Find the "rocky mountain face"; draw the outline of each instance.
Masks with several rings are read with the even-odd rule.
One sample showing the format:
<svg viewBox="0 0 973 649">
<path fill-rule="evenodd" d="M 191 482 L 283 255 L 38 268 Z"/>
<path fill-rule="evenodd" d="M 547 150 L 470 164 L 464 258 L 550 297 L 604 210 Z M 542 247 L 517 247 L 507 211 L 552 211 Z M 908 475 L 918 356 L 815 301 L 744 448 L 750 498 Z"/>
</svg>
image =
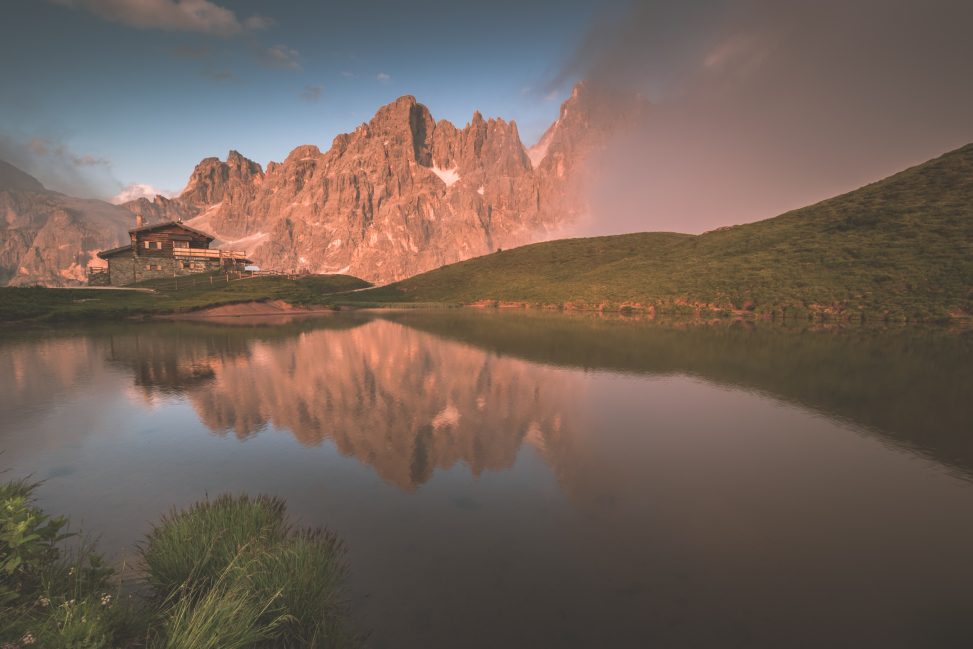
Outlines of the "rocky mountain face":
<svg viewBox="0 0 973 649">
<path fill-rule="evenodd" d="M 552 237 L 586 213 L 585 189 L 592 155 L 645 109 L 645 103 L 633 96 L 614 96 L 579 84 L 561 107 L 559 117 L 534 147 L 525 148 L 515 123 L 475 113 L 462 129 L 445 120 L 435 121 L 427 108 L 408 95 L 380 108 L 373 118 L 352 132 L 336 136 L 327 152 L 309 144 L 294 149 L 282 163 L 270 162 L 266 168 L 232 150 L 226 160 L 206 157 L 194 169 L 184 190 L 176 197 L 141 198 L 121 206 L 74 198 L 46 190 L 36 179 L 5 163 L 0 164 L 0 206 L 7 219 L 0 233 L 0 284 L 76 284 L 85 281 L 85 268 L 97 251 L 123 244 L 138 212 L 148 223 L 178 219 L 218 237 L 213 246 L 246 251 L 264 269 L 352 274 L 382 284 L 479 255 Z"/>
<path fill-rule="evenodd" d="M 588 155 L 645 105 L 634 97 L 622 103 L 600 102 L 581 84 L 562 106 L 560 116 L 538 144 L 528 150 L 521 141 L 516 123 L 484 118 L 478 111 L 462 129 L 445 120 L 435 121 L 427 108 L 408 95 L 381 108 L 370 122 L 337 137 L 325 153 L 312 145 L 299 146 L 281 163 L 270 162 L 266 169 L 232 150 L 226 161 L 208 157 L 196 166 L 184 191 L 177 198 L 133 201 L 124 207 L 151 220 L 181 219 L 218 237 L 214 245 L 246 251 L 265 269 L 348 273 L 382 284 L 464 259 L 554 236 L 560 227 L 586 212 L 582 179 Z M 610 120 L 603 114 L 610 107 Z"/>
<path fill-rule="evenodd" d="M 42 284 L 52 286 L 77 285 L 86 282 L 86 267 L 97 251 L 117 246 L 128 240 L 127 230 L 135 225 L 131 211 L 100 201 L 75 198 L 48 190 L 35 178 L 0 160 L 0 213 L 4 216 L 0 229 L 0 285 Z"/>
</svg>

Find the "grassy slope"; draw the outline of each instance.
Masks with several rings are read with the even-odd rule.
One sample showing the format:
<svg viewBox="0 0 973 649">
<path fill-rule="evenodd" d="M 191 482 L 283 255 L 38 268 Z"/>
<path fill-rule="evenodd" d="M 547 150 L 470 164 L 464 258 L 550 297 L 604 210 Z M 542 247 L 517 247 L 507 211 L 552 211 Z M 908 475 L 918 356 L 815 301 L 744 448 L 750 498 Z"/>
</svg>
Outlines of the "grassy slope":
<svg viewBox="0 0 973 649">
<path fill-rule="evenodd" d="M 110 319 L 130 316 L 179 312 L 221 304 L 278 299 L 301 305 L 323 304 L 325 296 L 336 292 L 352 290 L 368 286 L 367 282 L 354 277 L 343 275 L 308 276 L 293 280 L 278 276 L 259 277 L 226 283 L 222 275 L 213 275 L 214 284 L 209 284 L 209 275 L 195 275 L 196 285 L 192 286 L 192 278 L 181 278 L 178 290 L 172 279 L 145 281 L 136 286 L 155 289 L 156 293 L 102 290 L 30 288 L 0 288 L 0 322 L 25 320 L 58 321 L 81 319 Z"/>
<path fill-rule="evenodd" d="M 973 144 L 844 195 L 761 222 L 717 230 L 698 236 L 663 233 L 647 233 L 555 241 L 531 245 L 454 264 L 384 287 L 349 295 L 348 301 L 470 303 L 484 300 L 610 308 L 632 303 L 668 311 L 693 310 L 697 307 L 719 310 L 747 309 L 765 313 L 786 311 L 926 319 L 973 311 Z"/>
</svg>

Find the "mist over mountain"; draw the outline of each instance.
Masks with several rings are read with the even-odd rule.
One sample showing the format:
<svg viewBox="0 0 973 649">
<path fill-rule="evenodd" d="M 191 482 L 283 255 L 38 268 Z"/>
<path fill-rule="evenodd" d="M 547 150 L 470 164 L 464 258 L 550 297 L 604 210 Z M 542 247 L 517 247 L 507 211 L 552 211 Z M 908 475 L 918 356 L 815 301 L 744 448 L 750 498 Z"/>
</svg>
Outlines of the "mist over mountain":
<svg viewBox="0 0 973 649">
<path fill-rule="evenodd" d="M 26 191 L 41 192 L 45 191 L 43 184 L 35 178 L 7 162 L 0 160 L 0 191 Z"/>
<path fill-rule="evenodd" d="M 127 230 L 133 225 L 131 213 L 124 209 L 99 200 L 78 198 L 47 190 L 37 179 L 6 162 L 0 160 L 0 211 L 5 217 L 0 230 L 0 285 L 44 284 L 53 286 L 81 284 L 86 280 L 86 268 L 98 250 L 114 247 L 128 240 Z"/>
<path fill-rule="evenodd" d="M 973 44 L 966 27 L 973 23 L 973 3 L 942 0 L 920 3 L 905 0 L 820 1 L 692 0 L 682 3 L 636 0 L 626 9 L 605 10 L 554 75 L 553 88 L 579 77 L 588 79 L 591 91 L 609 95 L 620 91 L 641 93 L 653 103 L 650 118 L 603 150 L 589 182 L 592 217 L 577 233 L 584 235 L 652 231 L 701 232 L 719 227 L 767 218 L 855 188 L 973 141 L 973 84 L 968 83 Z"/>
</svg>

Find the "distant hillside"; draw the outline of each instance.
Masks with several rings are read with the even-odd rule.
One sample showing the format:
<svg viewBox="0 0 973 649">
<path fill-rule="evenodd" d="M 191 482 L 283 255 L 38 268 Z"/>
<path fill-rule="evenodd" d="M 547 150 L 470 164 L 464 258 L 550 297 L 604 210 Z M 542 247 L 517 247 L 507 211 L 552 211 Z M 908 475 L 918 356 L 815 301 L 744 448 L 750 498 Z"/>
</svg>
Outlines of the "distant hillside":
<svg viewBox="0 0 973 649">
<path fill-rule="evenodd" d="M 7 162 L 0 160 L 0 191 L 24 191 L 41 192 L 45 191 L 44 186 L 37 179 Z"/>
<path fill-rule="evenodd" d="M 973 144 L 844 195 L 761 222 L 726 228 L 696 236 L 666 233 L 647 233 L 555 241 L 530 245 L 446 266 L 379 289 L 364 291 L 348 297 L 356 301 L 470 303 L 493 301 L 588 308 L 644 308 L 663 312 L 716 311 L 811 314 L 856 318 L 930 319 L 973 315 Z"/>
<path fill-rule="evenodd" d="M 0 285 L 26 285 L 69 286 L 83 284 L 87 280 L 86 269 L 97 251 L 114 247 L 128 240 L 127 230 L 135 224 L 132 214 L 123 208 L 98 200 L 78 198 L 47 190 L 37 179 L 8 163 L 0 160 L 0 214 L 4 215 L 0 227 Z"/>
</svg>

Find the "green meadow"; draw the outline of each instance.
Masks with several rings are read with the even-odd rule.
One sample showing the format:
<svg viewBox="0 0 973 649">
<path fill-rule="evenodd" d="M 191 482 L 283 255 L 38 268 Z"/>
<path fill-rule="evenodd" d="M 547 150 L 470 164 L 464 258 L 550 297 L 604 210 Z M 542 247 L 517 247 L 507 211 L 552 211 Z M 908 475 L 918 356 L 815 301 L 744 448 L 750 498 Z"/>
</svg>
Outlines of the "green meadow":
<svg viewBox="0 0 973 649">
<path fill-rule="evenodd" d="M 649 309 L 659 312 L 775 315 L 870 320 L 936 320 L 973 315 L 973 144 L 855 191 L 763 221 L 721 229 L 696 236 L 670 233 L 644 233 L 551 241 L 492 254 L 451 265 L 386 286 L 338 298 L 348 303 L 504 303 L 600 310 Z"/>
<path fill-rule="evenodd" d="M 221 274 L 202 274 L 176 279 L 150 280 L 132 286 L 152 291 L 136 291 L 101 289 L 69 289 L 34 287 L 0 287 L 0 322 L 20 321 L 51 322 L 85 320 L 106 320 L 187 312 L 214 306 L 257 301 L 280 300 L 299 306 L 324 306 L 324 297 L 333 293 L 358 289 L 369 286 L 368 282 L 346 275 L 312 275 L 290 279 L 284 276 L 260 276 L 229 281 Z"/>
</svg>

